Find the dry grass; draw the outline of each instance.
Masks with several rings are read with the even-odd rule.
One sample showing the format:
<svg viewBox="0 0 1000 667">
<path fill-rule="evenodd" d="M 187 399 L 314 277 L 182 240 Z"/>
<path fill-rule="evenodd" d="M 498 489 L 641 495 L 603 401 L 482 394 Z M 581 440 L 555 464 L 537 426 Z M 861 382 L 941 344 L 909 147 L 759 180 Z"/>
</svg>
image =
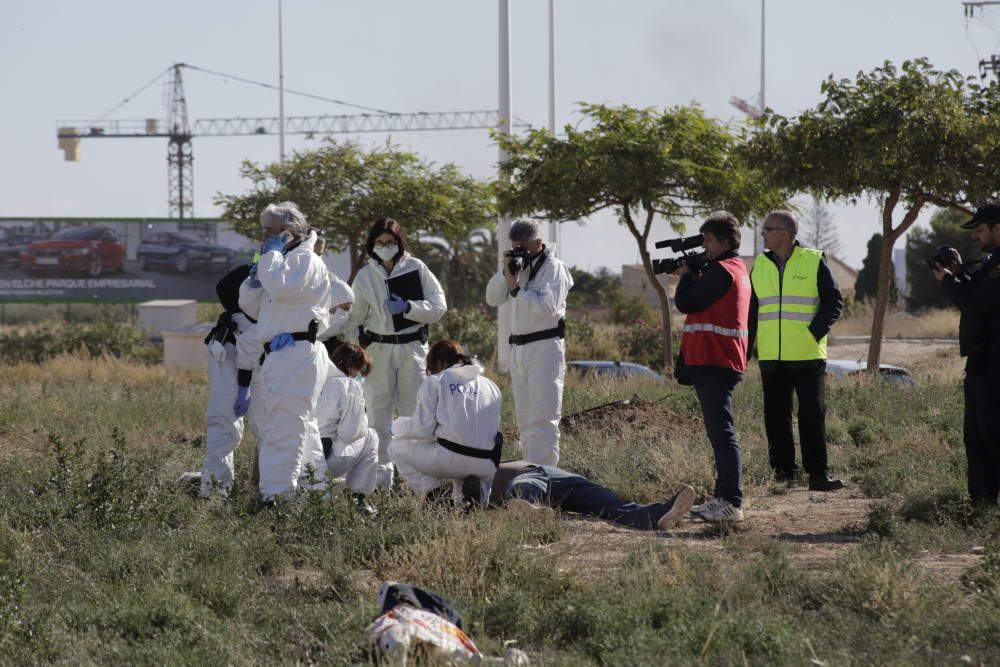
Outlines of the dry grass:
<svg viewBox="0 0 1000 667">
<path fill-rule="evenodd" d="M 947 338 L 958 336 L 959 315 L 957 310 L 935 309 L 915 315 L 899 311 L 894 311 L 887 314 L 884 325 L 884 338 L 906 337 Z M 872 307 L 862 304 L 852 308 L 849 317 L 843 318 L 836 323 L 831 334 L 837 336 L 870 335 L 872 325 Z"/>
</svg>

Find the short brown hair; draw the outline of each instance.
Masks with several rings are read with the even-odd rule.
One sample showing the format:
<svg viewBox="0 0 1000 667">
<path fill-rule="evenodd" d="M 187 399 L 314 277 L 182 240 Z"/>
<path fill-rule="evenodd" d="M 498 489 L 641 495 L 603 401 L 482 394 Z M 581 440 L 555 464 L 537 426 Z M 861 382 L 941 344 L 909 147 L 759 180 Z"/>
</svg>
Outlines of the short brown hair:
<svg viewBox="0 0 1000 667">
<path fill-rule="evenodd" d="M 343 343 L 336 348 L 330 356 L 331 360 L 338 369 L 346 375 L 352 376 L 356 373 L 366 376 L 370 373 L 372 365 L 372 359 L 365 349 L 353 343 Z"/>
<path fill-rule="evenodd" d="M 779 221 L 789 233 L 790 237 L 796 238 L 799 226 L 797 220 L 792 212 L 787 210 L 774 210 L 767 214 L 765 221 L 773 219 Z"/>
<path fill-rule="evenodd" d="M 434 344 L 430 349 L 427 356 L 427 373 L 430 375 L 435 375 L 456 364 L 467 365 L 472 363 L 471 357 L 465 354 L 461 344 L 457 341 L 446 339 L 442 339 Z"/>
<path fill-rule="evenodd" d="M 398 252 L 392 259 L 397 260 L 401 258 L 404 252 L 408 250 L 408 245 L 402 228 L 398 222 L 391 218 L 381 218 L 374 223 L 369 232 L 366 243 L 366 249 L 368 256 L 375 259 L 380 262 L 382 261 L 374 251 L 375 240 L 383 233 L 388 233 L 395 237 L 399 248 Z"/>
<path fill-rule="evenodd" d="M 738 250 L 741 243 L 741 234 L 739 222 L 734 216 L 728 213 L 722 212 L 711 216 L 704 221 L 699 230 L 702 233 L 710 233 L 721 241 L 725 241 L 729 244 L 730 250 Z"/>
</svg>

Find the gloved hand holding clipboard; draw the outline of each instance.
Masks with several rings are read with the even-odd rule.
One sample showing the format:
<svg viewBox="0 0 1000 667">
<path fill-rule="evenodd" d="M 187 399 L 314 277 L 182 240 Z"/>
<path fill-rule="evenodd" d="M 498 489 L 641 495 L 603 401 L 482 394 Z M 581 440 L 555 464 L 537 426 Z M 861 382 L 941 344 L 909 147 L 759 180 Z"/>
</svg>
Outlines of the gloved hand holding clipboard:
<svg viewBox="0 0 1000 667">
<path fill-rule="evenodd" d="M 385 279 L 386 287 L 389 300 L 394 296 L 407 302 L 424 301 L 424 296 L 419 269 Z M 392 315 L 394 331 L 399 332 L 421 323 L 408 319 L 403 312 Z"/>
</svg>

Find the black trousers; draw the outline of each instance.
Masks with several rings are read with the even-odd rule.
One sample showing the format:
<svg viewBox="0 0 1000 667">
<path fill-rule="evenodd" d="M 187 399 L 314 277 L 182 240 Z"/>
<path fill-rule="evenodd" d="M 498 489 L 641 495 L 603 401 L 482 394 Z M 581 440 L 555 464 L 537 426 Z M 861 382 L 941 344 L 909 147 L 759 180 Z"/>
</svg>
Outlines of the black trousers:
<svg viewBox="0 0 1000 667">
<path fill-rule="evenodd" d="M 797 471 L 792 417 L 793 393 L 797 396 L 799 430 L 803 467 L 811 478 L 820 478 L 827 474 L 827 461 L 825 415 L 825 361 L 818 360 L 815 365 L 796 362 L 792 365 L 780 362 L 768 370 L 761 369 L 764 400 L 765 423 L 771 468 L 779 475 L 792 476 Z"/>
<path fill-rule="evenodd" d="M 964 416 L 964 439 L 968 468 L 968 490 L 973 504 L 996 504 L 1000 490 L 1000 392 L 991 386 L 989 375 L 967 375 L 964 384 L 965 411 Z"/>
</svg>

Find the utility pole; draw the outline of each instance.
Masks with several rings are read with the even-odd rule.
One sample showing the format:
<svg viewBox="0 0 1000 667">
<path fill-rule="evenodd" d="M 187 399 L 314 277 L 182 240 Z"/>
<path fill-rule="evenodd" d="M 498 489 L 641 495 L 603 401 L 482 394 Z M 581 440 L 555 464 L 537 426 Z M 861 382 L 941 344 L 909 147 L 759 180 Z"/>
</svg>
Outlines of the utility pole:
<svg viewBox="0 0 1000 667">
<path fill-rule="evenodd" d="M 511 132 L 511 105 L 509 0 L 498 0 L 499 12 L 498 56 L 499 104 L 498 133 L 509 136 Z M 506 303 L 498 307 L 498 331 L 497 364 L 501 371 L 509 370 L 510 346 L 508 340 L 511 330 L 512 304 Z M 504 253 L 509 247 L 510 219 L 502 213 L 498 222 L 498 266 L 502 266 L 505 260 Z M 499 163 L 501 167 L 507 162 L 509 157 L 502 143 L 499 150 Z M 499 178 L 503 180 L 509 178 L 500 171 Z"/>
<path fill-rule="evenodd" d="M 548 77 L 549 81 L 548 110 L 548 129 L 554 138 L 556 132 L 555 109 L 555 53 L 554 0 L 549 0 L 548 26 L 549 30 L 549 48 Z M 549 242 L 558 258 L 561 252 L 560 245 L 560 224 L 556 221 L 549 221 Z"/>
<path fill-rule="evenodd" d="M 278 0 L 278 23 L 279 73 L 279 147 L 280 162 L 283 166 L 285 155 L 285 133 L 284 110 L 284 85 L 283 62 L 283 23 L 282 0 Z"/>
<path fill-rule="evenodd" d="M 760 49 L 760 75 L 759 110 L 762 116 L 766 109 L 766 52 L 765 48 L 766 40 L 766 0 L 761 0 L 761 26 Z M 763 241 L 762 234 L 763 220 L 761 220 L 759 229 L 754 223 L 754 234 L 753 251 L 755 256 L 759 254 L 763 251 Z"/>
</svg>

